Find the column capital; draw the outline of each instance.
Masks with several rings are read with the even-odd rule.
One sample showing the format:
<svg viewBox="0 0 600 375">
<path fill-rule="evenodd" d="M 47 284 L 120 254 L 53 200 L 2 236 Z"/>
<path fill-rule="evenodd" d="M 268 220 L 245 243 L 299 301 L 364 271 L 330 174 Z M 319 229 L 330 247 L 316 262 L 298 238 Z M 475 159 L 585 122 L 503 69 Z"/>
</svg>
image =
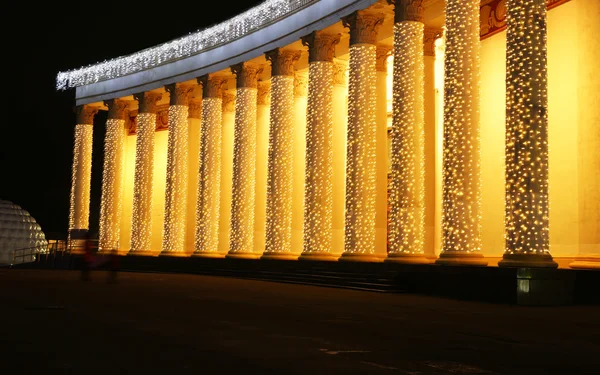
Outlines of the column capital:
<svg viewBox="0 0 600 375">
<path fill-rule="evenodd" d="M 189 118 L 201 119 L 202 117 L 202 99 L 200 98 L 191 98 L 189 102 L 188 117 Z"/>
<path fill-rule="evenodd" d="M 227 77 L 209 74 L 202 76 L 198 78 L 198 82 L 202 85 L 203 98 L 221 98 L 222 96 L 223 87 L 227 81 Z"/>
<path fill-rule="evenodd" d="M 230 90 L 223 90 L 222 95 L 222 111 L 225 112 L 234 112 L 235 110 L 235 95 L 234 91 Z"/>
<path fill-rule="evenodd" d="M 423 22 L 423 0 L 387 0 L 388 4 L 394 4 L 394 22 L 397 23 L 406 21 L 410 21 Z"/>
<path fill-rule="evenodd" d="M 334 83 L 335 85 L 346 86 L 347 84 L 347 78 L 348 62 L 344 60 L 336 59 L 335 58 L 333 68 L 334 66 L 333 73 Z"/>
<path fill-rule="evenodd" d="M 309 48 L 309 62 L 321 61 L 332 62 L 334 55 L 335 47 L 339 42 L 342 34 L 330 34 L 319 31 L 314 31 L 306 36 L 301 37 L 302 44 Z"/>
<path fill-rule="evenodd" d="M 108 100 L 105 100 L 104 103 L 108 108 L 108 112 L 107 119 L 114 119 L 123 120 L 125 117 L 125 110 L 128 108 L 129 104 L 127 101 L 120 99 L 112 99 Z"/>
<path fill-rule="evenodd" d="M 359 10 L 347 16 L 341 18 L 343 26 L 350 29 L 350 45 L 361 44 L 377 44 L 378 31 L 384 20 L 384 14 L 382 13 Z"/>
<path fill-rule="evenodd" d="M 293 76 L 294 74 L 295 64 L 301 56 L 301 51 L 297 50 L 285 50 L 279 48 L 266 52 L 265 56 L 267 60 L 271 62 L 271 76 Z"/>
<path fill-rule="evenodd" d="M 257 102 L 258 105 L 269 105 L 270 103 L 270 81 L 258 81 L 257 84 L 258 89 Z"/>
<path fill-rule="evenodd" d="M 443 35 L 443 30 L 440 28 L 434 28 L 426 27 L 424 31 L 424 56 L 435 56 L 436 53 L 435 48 L 435 41 Z"/>
<path fill-rule="evenodd" d="M 236 76 L 236 87 L 239 88 L 245 87 L 250 88 L 257 88 L 258 75 L 262 73 L 263 67 L 258 65 L 246 62 L 241 63 L 237 64 L 231 66 L 231 70 Z"/>
<path fill-rule="evenodd" d="M 134 99 L 138 101 L 139 107 L 138 113 L 157 113 L 157 103 L 162 97 L 162 93 L 148 92 L 143 92 L 134 94 Z"/>
<path fill-rule="evenodd" d="M 387 60 L 388 56 L 390 56 L 392 49 L 393 48 L 388 46 L 382 45 L 378 45 L 376 49 L 376 70 L 382 72 L 387 72 Z"/>
<path fill-rule="evenodd" d="M 308 78 L 305 74 L 301 74 L 297 72 L 295 72 L 294 79 L 294 96 L 297 97 L 305 97 L 307 96 L 308 88 Z"/>
<path fill-rule="evenodd" d="M 74 108 L 75 109 L 77 125 L 93 125 L 94 116 L 98 113 L 99 109 L 98 107 L 89 105 L 81 105 Z"/>
<path fill-rule="evenodd" d="M 189 105 L 189 101 L 191 94 L 194 89 L 194 85 L 189 84 L 173 83 L 175 84 L 166 85 L 165 90 L 169 93 L 170 97 L 170 105 L 182 105 L 187 106 Z"/>
</svg>

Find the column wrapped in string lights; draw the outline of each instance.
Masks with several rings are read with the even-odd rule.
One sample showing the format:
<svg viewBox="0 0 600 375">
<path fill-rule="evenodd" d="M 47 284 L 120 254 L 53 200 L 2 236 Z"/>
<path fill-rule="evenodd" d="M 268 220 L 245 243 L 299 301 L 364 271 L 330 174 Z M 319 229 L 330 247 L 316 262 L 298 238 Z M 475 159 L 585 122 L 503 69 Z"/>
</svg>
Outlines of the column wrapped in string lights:
<svg viewBox="0 0 600 375">
<path fill-rule="evenodd" d="M 545 0 L 507 0 L 506 71 L 506 109 L 505 176 L 506 180 L 505 201 L 505 253 L 498 266 L 517 267 L 557 267 L 550 254 L 549 247 L 548 153 L 548 109 L 547 86 L 547 6 Z"/>
<path fill-rule="evenodd" d="M 128 104 L 126 100 L 112 99 L 104 102 L 108 109 L 106 125 L 106 131 L 104 143 L 104 160 L 101 197 L 99 227 L 99 236 L 98 251 L 105 252 L 117 251 L 119 247 L 120 230 L 122 206 L 122 196 L 124 161 L 125 125 L 125 115 Z"/>
<path fill-rule="evenodd" d="M 435 263 L 442 264 L 452 264 L 487 265 L 481 252 L 481 196 L 479 102 L 480 90 L 480 42 L 479 38 L 480 20 L 480 0 L 447 0 L 445 9 L 446 21 L 446 52 L 445 56 L 443 154 L 442 251 Z"/>
<path fill-rule="evenodd" d="M 202 112 L 202 85 L 196 85 L 189 100 L 188 107 L 188 164 L 187 171 L 188 175 L 187 180 L 188 187 L 186 209 L 185 251 L 188 253 L 195 248 L 196 209 L 197 204 L 199 161 L 201 134 Z"/>
<path fill-rule="evenodd" d="M 226 256 L 232 258 L 258 258 L 261 254 L 254 253 L 254 219 L 255 197 L 256 138 L 257 92 L 257 78 L 262 71 L 262 67 L 248 62 L 233 65 L 231 68 L 236 77 L 235 125 L 234 132 L 234 150 L 231 217 L 230 250 Z"/>
<path fill-rule="evenodd" d="M 195 86 L 188 84 L 172 84 L 164 87 L 170 95 L 168 147 L 167 152 L 167 165 L 165 199 L 165 206 L 162 251 L 160 256 L 186 256 L 185 248 L 186 209 L 188 186 L 187 172 L 188 156 L 188 130 L 189 98 Z"/>
<path fill-rule="evenodd" d="M 162 97 L 162 93 L 150 92 L 134 94 L 134 98 L 138 101 L 139 107 L 137 119 L 135 165 L 131 241 L 129 255 L 138 255 L 143 256 L 154 255 L 151 246 L 153 183 L 154 155 L 157 103 Z"/>
<path fill-rule="evenodd" d="M 396 0 L 395 5 L 394 34 L 393 84 L 392 143 L 391 169 L 390 210 L 388 241 L 389 251 L 386 261 L 410 263 L 426 263 L 424 248 L 425 203 L 424 184 L 425 167 L 424 158 L 424 32 L 422 0 Z"/>
<path fill-rule="evenodd" d="M 292 259 L 297 259 L 299 254 L 293 255 L 291 245 L 292 225 L 293 163 L 294 141 L 294 65 L 300 57 L 300 51 L 277 49 L 266 53 L 266 57 L 271 63 L 271 97 L 268 160 L 267 202 L 266 219 L 266 240 L 263 258 Z"/>
<path fill-rule="evenodd" d="M 222 95 L 222 144 L 221 171 L 220 204 L 219 229 L 219 253 L 226 254 L 229 250 L 231 219 L 232 174 L 233 166 L 234 133 L 235 121 L 235 90 L 223 90 Z"/>
<path fill-rule="evenodd" d="M 198 78 L 203 88 L 203 107 L 199 161 L 198 187 L 196 219 L 195 246 L 193 256 L 212 257 L 219 257 L 218 247 L 219 233 L 218 229 L 220 210 L 221 161 L 222 119 L 222 88 L 227 78 L 220 76 L 206 75 Z"/>
<path fill-rule="evenodd" d="M 334 58 L 333 88 L 332 111 L 333 122 L 332 123 L 332 189 L 333 193 L 332 204 L 332 232 L 331 253 L 338 257 L 344 251 L 345 235 L 344 231 L 345 227 L 346 160 L 347 148 L 348 106 L 348 60 L 343 60 L 339 58 Z"/>
<path fill-rule="evenodd" d="M 292 252 L 297 253 L 301 253 L 303 248 L 304 204 L 305 183 L 306 141 L 307 102 L 308 84 L 308 75 L 300 72 L 296 71 L 294 77 L 294 131 L 293 172 L 293 177 L 292 181 L 293 185 L 292 212 L 292 235 L 291 244 Z"/>
<path fill-rule="evenodd" d="M 83 105 L 76 108 L 76 122 L 74 136 L 73 161 L 72 168 L 69 219 L 69 240 L 81 239 L 85 237 L 89 228 L 90 191 L 91 183 L 91 172 L 93 133 L 93 119 L 99 108 L 88 105 Z"/>
<path fill-rule="evenodd" d="M 366 261 L 375 261 L 379 258 L 374 256 L 375 246 L 376 163 L 376 119 L 375 115 L 376 99 L 376 47 L 378 31 L 384 20 L 383 14 L 365 11 L 357 11 L 341 19 L 344 26 L 350 29 L 349 89 L 348 96 L 348 127 L 347 140 L 345 250 L 339 260 Z"/>
<path fill-rule="evenodd" d="M 333 60 L 335 46 L 339 43 L 341 35 L 315 31 L 302 38 L 302 43 L 309 47 L 309 75 L 307 113 L 306 137 L 305 193 L 303 251 L 299 259 L 318 260 L 336 260 L 331 254 L 332 228 L 332 203 L 333 199 L 332 182 L 332 132 L 333 124 L 332 111 L 333 89 Z"/>
<path fill-rule="evenodd" d="M 253 252 L 257 254 L 263 254 L 265 250 L 266 234 L 267 191 L 268 177 L 268 161 L 271 95 L 271 84 L 270 80 L 264 80 L 260 79 L 257 84 L 256 134 L 255 177 L 254 229 L 253 246 Z"/>
</svg>

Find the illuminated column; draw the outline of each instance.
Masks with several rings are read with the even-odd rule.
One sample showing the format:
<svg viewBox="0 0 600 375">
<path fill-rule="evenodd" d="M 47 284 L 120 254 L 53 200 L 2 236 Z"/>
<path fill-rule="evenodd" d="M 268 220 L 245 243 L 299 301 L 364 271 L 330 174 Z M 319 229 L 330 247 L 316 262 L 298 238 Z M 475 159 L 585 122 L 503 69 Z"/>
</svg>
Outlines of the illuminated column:
<svg viewBox="0 0 600 375">
<path fill-rule="evenodd" d="M 442 35 L 442 30 L 434 28 L 425 28 L 424 35 L 424 121 L 424 203 L 425 207 L 424 214 L 424 252 L 426 257 L 435 257 L 440 251 L 440 246 L 441 200 L 441 169 L 438 164 L 442 157 L 437 146 L 441 141 L 438 135 L 442 125 L 437 119 L 440 112 L 436 103 L 436 80 L 440 81 L 444 77 L 436 77 L 436 58 L 435 54 L 436 42 Z"/>
<path fill-rule="evenodd" d="M 199 162 L 197 207 L 196 216 L 195 250 L 192 256 L 211 257 L 221 257 L 218 251 L 220 202 L 222 126 L 222 87 L 225 81 L 224 77 L 204 75 L 198 79 L 203 88 L 203 105 Z"/>
<path fill-rule="evenodd" d="M 186 208 L 185 253 L 194 252 L 195 246 L 196 211 L 197 205 L 198 181 L 199 167 L 199 159 L 201 135 L 202 101 L 202 85 L 197 85 L 193 96 L 190 100 L 188 110 L 188 179 L 188 190 Z"/>
<path fill-rule="evenodd" d="M 255 65 L 245 62 L 230 67 L 236 76 L 236 88 L 234 143 L 234 150 L 231 217 L 230 249 L 226 257 L 241 258 L 255 258 L 261 255 L 254 252 L 255 179 L 256 157 L 257 93 L 257 76 L 263 70 Z"/>
<path fill-rule="evenodd" d="M 331 252 L 338 257 L 344 250 L 345 235 L 344 231 L 345 225 L 346 164 L 347 142 L 348 112 L 348 61 L 335 58 L 334 61 L 332 115 L 333 113 L 332 146 L 332 218 L 332 235 Z"/>
<path fill-rule="evenodd" d="M 226 254 L 229 250 L 230 232 L 232 184 L 234 136 L 235 112 L 235 91 L 223 90 L 222 95 L 222 147 L 221 174 L 221 197 L 219 223 L 219 253 Z"/>
<path fill-rule="evenodd" d="M 507 0 L 506 73 L 506 111 L 505 176 L 506 180 L 505 211 L 505 253 L 498 265 L 502 267 L 559 267 L 550 254 L 549 247 L 548 167 L 548 123 L 546 27 L 546 16 L 547 6 L 545 0 Z"/>
<path fill-rule="evenodd" d="M 269 134 L 270 103 L 271 89 L 270 81 L 258 81 L 257 86 L 257 100 L 256 133 L 256 170 L 255 174 L 256 184 L 255 190 L 254 243 L 254 248 L 253 252 L 259 255 L 265 251 L 265 235 L 267 204 L 267 193 Z"/>
<path fill-rule="evenodd" d="M 306 137 L 305 192 L 303 251 L 299 259 L 318 260 L 336 260 L 331 254 L 332 224 L 332 128 L 333 124 L 332 107 L 333 92 L 332 88 L 333 78 L 333 57 L 335 45 L 339 43 L 340 35 L 328 34 L 316 31 L 302 38 L 303 44 L 309 47 L 309 72 Z"/>
<path fill-rule="evenodd" d="M 388 121 L 387 114 L 387 60 L 392 48 L 387 46 L 379 45 L 376 51 L 376 156 L 376 178 L 375 229 L 375 254 L 384 258 L 387 254 L 387 235 L 388 175 L 388 132 L 387 125 Z"/>
<path fill-rule="evenodd" d="M 137 117 L 135 166 L 131 240 L 129 255 L 135 255 L 146 256 L 155 254 L 151 249 L 151 232 L 152 218 L 151 214 L 152 208 L 153 189 L 154 145 L 156 121 L 157 102 L 161 99 L 162 94 L 150 92 L 134 94 L 134 98 L 139 102 L 139 108 Z"/>
<path fill-rule="evenodd" d="M 125 127 L 125 115 L 128 104 L 125 100 L 113 99 L 105 102 L 108 108 L 108 112 L 106 124 L 106 133 L 104 143 L 104 166 L 103 171 L 99 226 L 99 239 L 98 250 L 104 252 L 110 252 L 119 248 L 119 241 L 121 218 L 124 157 Z"/>
<path fill-rule="evenodd" d="M 445 12 L 446 16 L 446 41 L 444 93 L 443 187 L 442 222 L 442 251 L 435 263 L 442 264 L 488 265 L 481 252 L 481 199 L 480 156 L 479 99 L 480 82 L 479 71 L 479 56 L 480 0 L 447 0 Z"/>
<path fill-rule="evenodd" d="M 292 214 L 294 158 L 294 66 L 300 55 L 300 51 L 289 51 L 277 49 L 267 53 L 266 57 L 271 63 L 271 96 L 268 159 L 268 170 L 266 224 L 266 241 L 264 253 L 262 258 L 297 259 L 299 254 L 294 255 L 291 244 L 292 230 Z"/>
<path fill-rule="evenodd" d="M 389 254 L 386 261 L 409 263 L 427 263 L 424 253 L 425 216 L 424 109 L 424 30 L 422 1 L 402 0 L 396 1 L 395 10 L 394 40 L 393 95 L 391 177 L 389 235 Z"/>
<path fill-rule="evenodd" d="M 72 171 L 71 184 L 69 223 L 69 238 L 72 239 L 84 238 L 89 228 L 89 217 L 90 195 L 93 130 L 93 118 L 98 111 L 97 107 L 86 105 L 76 107 L 77 123 L 75 127 Z"/>
<path fill-rule="evenodd" d="M 186 256 L 185 247 L 186 209 L 188 186 L 187 172 L 188 162 L 188 129 L 189 99 L 194 87 L 190 85 L 171 84 L 164 88 L 170 93 L 169 124 L 165 202 L 165 212 L 162 251 L 160 255 L 165 256 Z"/>
<path fill-rule="evenodd" d="M 379 28 L 383 22 L 383 14 L 357 11 L 341 19 L 344 25 L 350 29 L 350 49 L 349 72 L 347 152 L 346 173 L 346 210 L 345 233 L 345 250 L 339 260 L 374 261 L 378 259 L 375 255 L 376 182 L 376 45 Z"/>
<path fill-rule="evenodd" d="M 294 138 L 293 145 L 294 149 L 293 160 L 293 177 L 292 182 L 293 186 L 292 211 L 292 230 L 291 251 L 295 253 L 301 253 L 303 248 L 304 205 L 305 173 L 306 149 L 306 125 L 308 76 L 297 73 L 296 71 L 294 79 L 294 114 L 293 118 L 294 124 Z"/>
</svg>

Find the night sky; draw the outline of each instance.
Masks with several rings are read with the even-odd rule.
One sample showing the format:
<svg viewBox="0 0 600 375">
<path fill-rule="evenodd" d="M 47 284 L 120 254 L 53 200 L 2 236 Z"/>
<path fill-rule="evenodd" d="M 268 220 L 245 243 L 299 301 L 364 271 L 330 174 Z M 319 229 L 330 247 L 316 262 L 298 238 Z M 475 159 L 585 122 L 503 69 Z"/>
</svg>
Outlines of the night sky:
<svg viewBox="0 0 600 375">
<path fill-rule="evenodd" d="M 29 212 L 39 223 L 48 238 L 64 238 L 67 231 L 73 142 L 75 90 L 57 91 L 55 83 L 57 72 L 74 69 L 138 51 L 205 28 L 232 17 L 263 1 L 211 2 L 211 10 L 206 9 L 206 2 L 186 0 L 172 3 L 166 2 L 157 7 L 149 1 L 121 1 L 107 0 L 99 2 L 82 2 L 77 4 L 69 2 L 13 2 L 4 9 L 4 13 L 16 26 L 3 26 L 4 98 L 4 118 L 0 140 L 0 199 L 11 201 Z M 97 235 L 101 185 L 105 112 L 101 112 L 95 118 L 94 133 L 90 220 L 90 232 Z"/>
</svg>

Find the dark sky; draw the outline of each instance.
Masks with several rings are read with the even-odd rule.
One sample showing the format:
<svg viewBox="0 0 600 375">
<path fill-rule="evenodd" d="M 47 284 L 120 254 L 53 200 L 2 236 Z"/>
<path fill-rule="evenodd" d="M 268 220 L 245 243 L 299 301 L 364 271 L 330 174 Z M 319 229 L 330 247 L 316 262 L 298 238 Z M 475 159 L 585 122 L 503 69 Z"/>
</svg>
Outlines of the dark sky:
<svg viewBox="0 0 600 375">
<path fill-rule="evenodd" d="M 206 9 L 206 1 L 193 1 L 161 2 L 159 7 L 148 1 L 107 0 L 99 2 L 12 2 L 4 8 L 2 59 L 5 80 L 3 90 L 4 118 L 0 140 L 0 198 L 18 204 L 35 218 L 50 239 L 65 235 L 67 230 L 73 141 L 75 90 L 55 91 L 56 73 L 139 51 L 229 19 L 262 1 L 211 1 L 211 10 Z M 100 197 L 105 113 L 101 113 L 95 118 L 92 177 L 90 229 L 97 232 Z"/>
</svg>

